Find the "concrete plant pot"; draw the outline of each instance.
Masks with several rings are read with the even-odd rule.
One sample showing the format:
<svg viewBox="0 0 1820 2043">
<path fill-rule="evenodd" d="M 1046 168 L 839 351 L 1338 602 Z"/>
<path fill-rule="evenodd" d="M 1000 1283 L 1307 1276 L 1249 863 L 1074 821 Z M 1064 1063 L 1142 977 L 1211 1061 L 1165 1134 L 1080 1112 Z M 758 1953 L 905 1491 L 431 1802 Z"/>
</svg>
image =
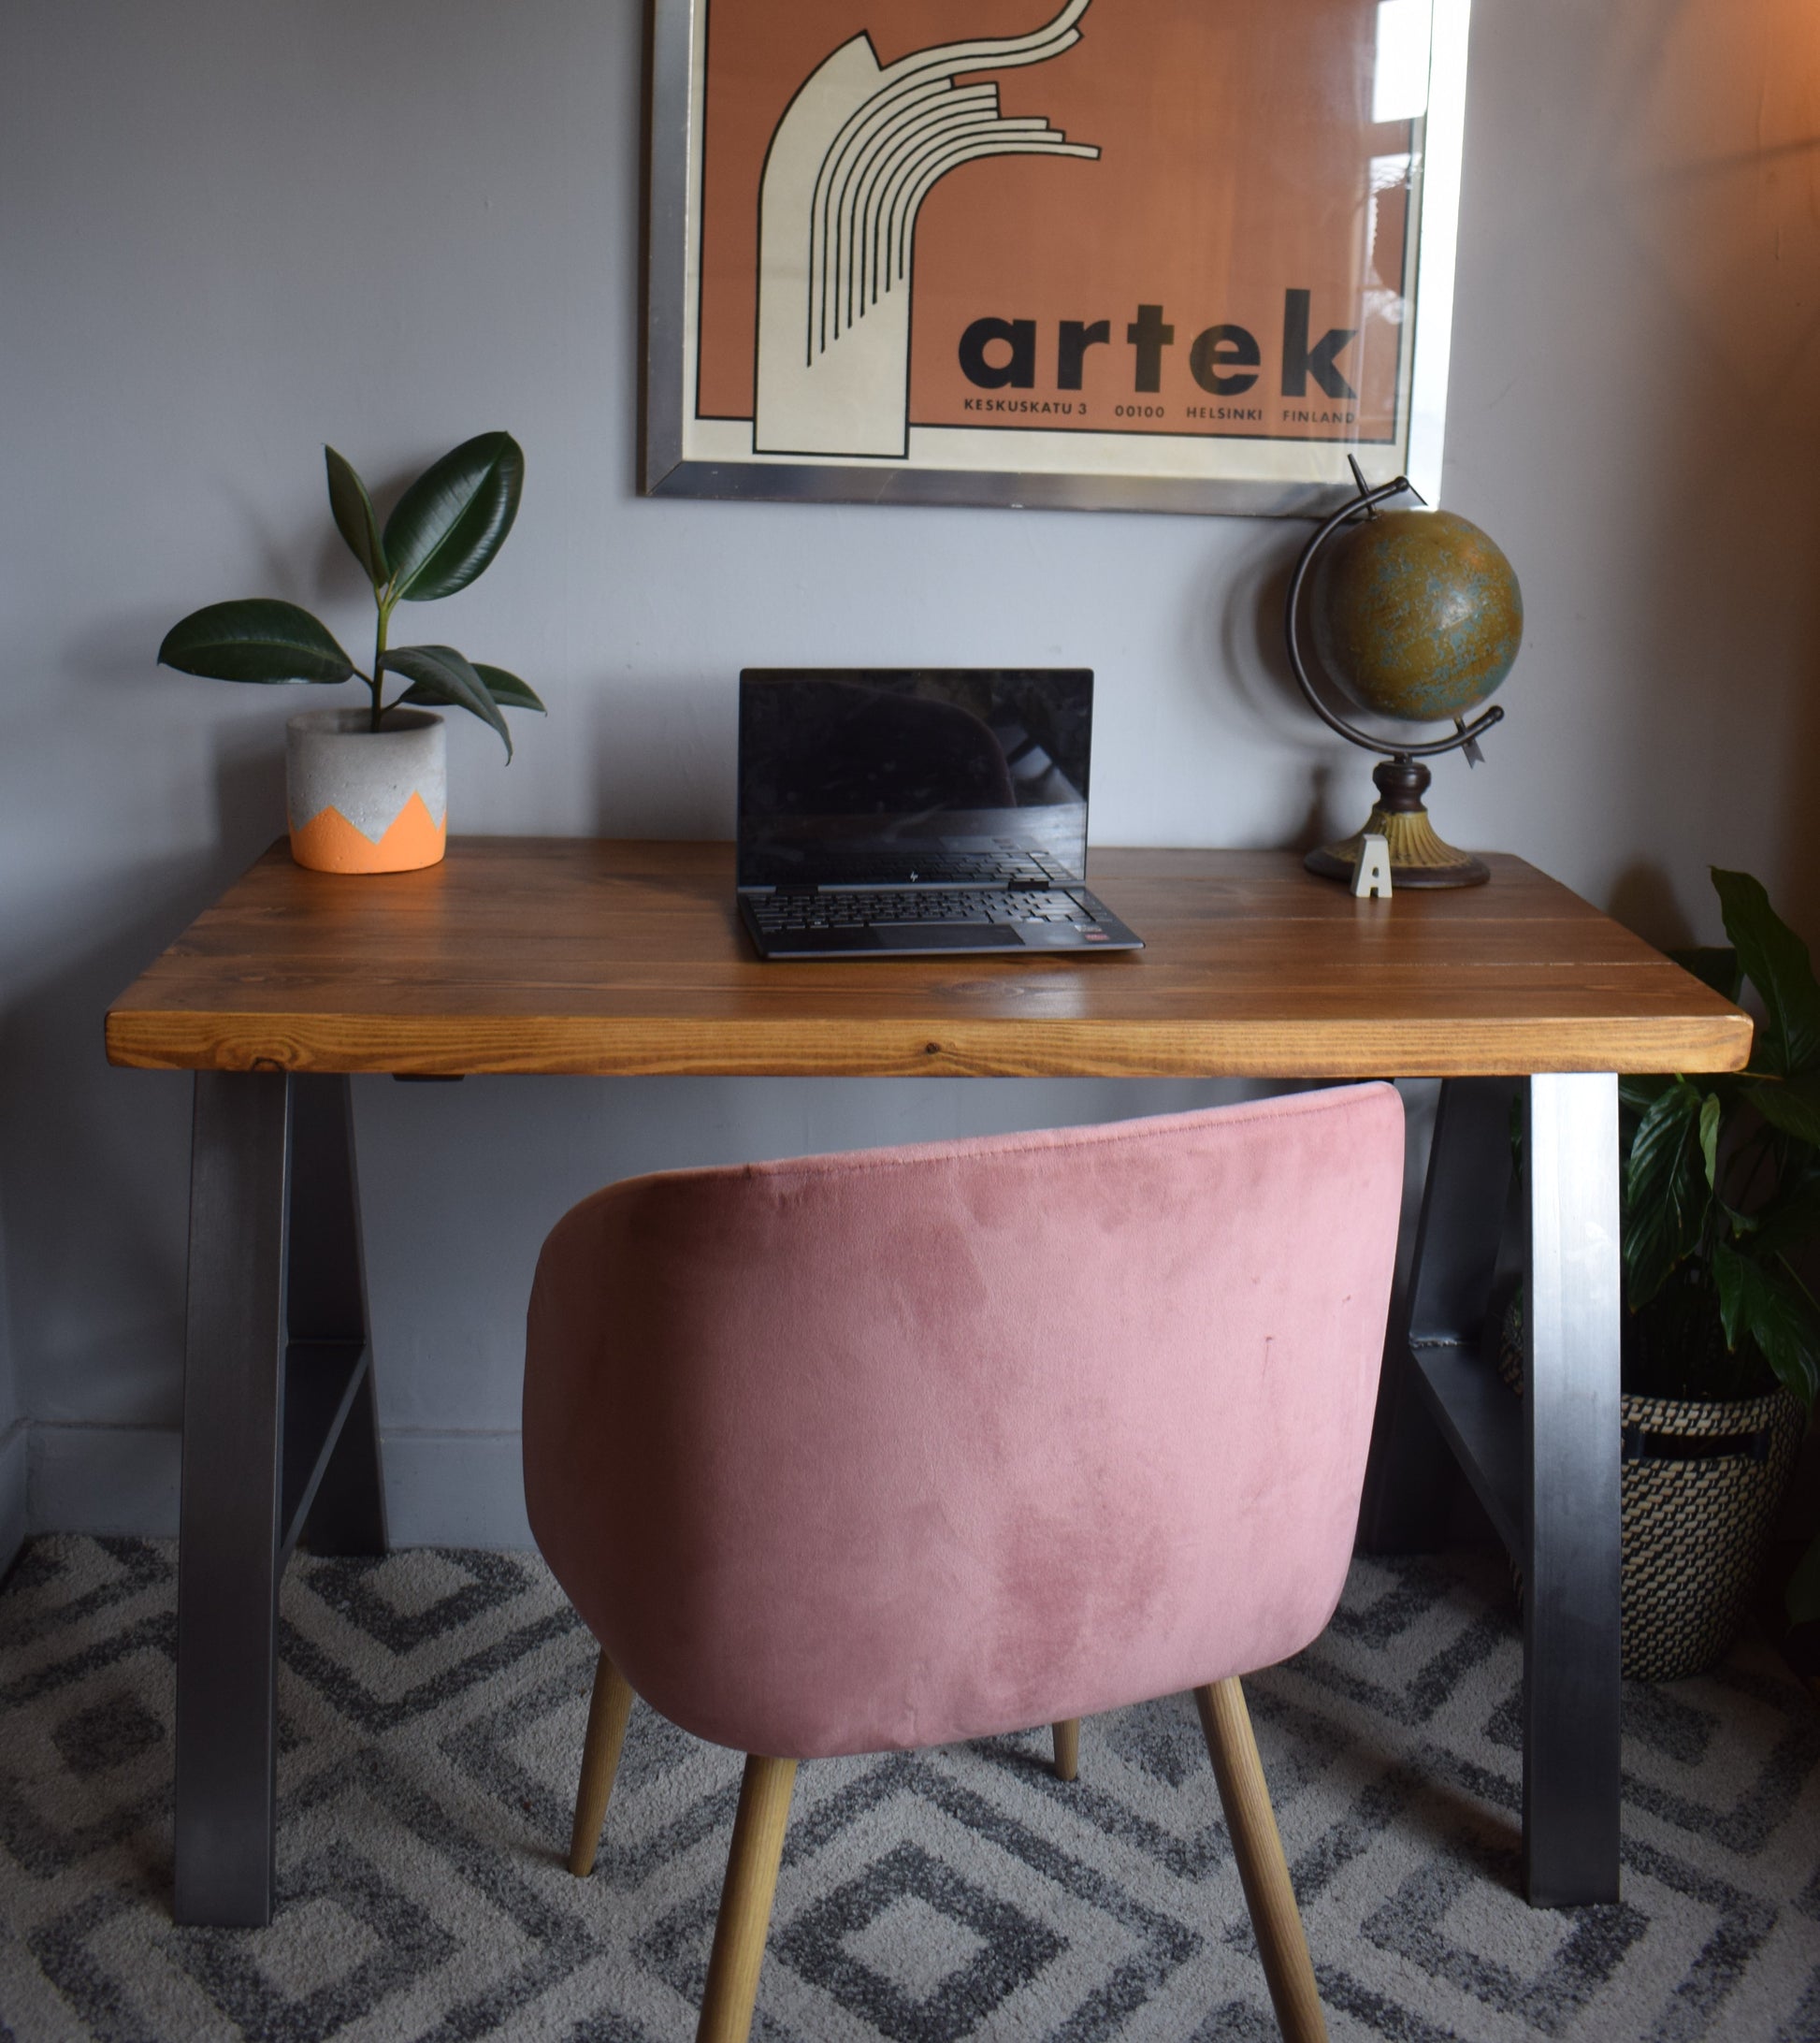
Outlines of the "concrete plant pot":
<svg viewBox="0 0 1820 2043">
<path fill-rule="evenodd" d="M 446 750 L 443 720 L 433 713 L 407 708 L 389 712 L 380 732 L 371 731 L 367 710 L 329 709 L 301 713 L 288 719 L 286 745 L 287 802 L 293 859 L 302 866 L 337 873 L 380 873 L 411 870 L 434 864 L 443 859 L 446 841 Z"/>
</svg>

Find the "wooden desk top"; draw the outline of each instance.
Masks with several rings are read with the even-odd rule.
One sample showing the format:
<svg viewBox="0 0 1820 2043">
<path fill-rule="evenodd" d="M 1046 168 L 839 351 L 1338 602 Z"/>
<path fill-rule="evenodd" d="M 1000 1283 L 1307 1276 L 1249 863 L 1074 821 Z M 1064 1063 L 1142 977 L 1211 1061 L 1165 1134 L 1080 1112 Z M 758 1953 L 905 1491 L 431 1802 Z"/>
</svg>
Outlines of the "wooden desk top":
<svg viewBox="0 0 1820 2043">
<path fill-rule="evenodd" d="M 474 837 L 451 843 L 445 863 L 412 874 L 354 878 L 303 871 L 276 845 L 118 1000 L 106 1021 L 109 1060 L 141 1067 L 420 1073 L 1349 1077 L 1735 1069 L 1749 1056 L 1750 1020 L 1614 922 L 1519 859 L 1493 855 L 1489 886 L 1361 902 L 1281 851 L 1105 850 L 1091 856 L 1092 886 L 1149 944 L 1141 954 L 759 964 L 736 920 L 730 845 Z"/>
</svg>

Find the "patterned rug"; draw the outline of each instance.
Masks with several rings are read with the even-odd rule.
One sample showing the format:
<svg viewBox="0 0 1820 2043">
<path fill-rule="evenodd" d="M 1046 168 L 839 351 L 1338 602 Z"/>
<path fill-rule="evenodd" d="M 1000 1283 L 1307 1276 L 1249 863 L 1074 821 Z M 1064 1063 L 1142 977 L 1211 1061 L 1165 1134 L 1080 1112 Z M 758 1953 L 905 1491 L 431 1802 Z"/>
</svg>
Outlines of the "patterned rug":
<svg viewBox="0 0 1820 2043">
<path fill-rule="evenodd" d="M 526 1555 L 416 1550 L 374 1562 L 297 1558 L 283 1588 L 279 1915 L 265 1932 L 176 1929 L 168 1918 L 174 1552 L 167 1543 L 60 1538 L 31 1546 L 0 1598 L 0 2032 L 21 2040 L 502 2038 L 648 2043 L 692 2036 L 741 1764 L 637 1710 L 596 1875 L 578 1883 L 561 1866 L 594 1653 L 540 1562 Z M 1518 1645 L 1506 1573 L 1489 1556 L 1357 1563 L 1336 1623 L 1310 1652 L 1247 1686 L 1336 2043 L 1342 2038 L 1783 2043 L 1820 2036 L 1820 1709 L 1765 1648 L 1746 1646 L 1714 1677 L 1626 1694 L 1624 1901 L 1610 1907 L 1536 1913 L 1517 1895 Z M 754 2034 L 767 2043 L 944 2043 L 950 2038 L 1264 2040 L 1276 2034 L 1192 1704 L 1182 1699 L 1096 1719 L 1083 1727 L 1080 1780 L 1064 1787 L 1047 1770 L 1047 1732 L 903 1757 L 805 1764 L 800 1774 Z"/>
</svg>

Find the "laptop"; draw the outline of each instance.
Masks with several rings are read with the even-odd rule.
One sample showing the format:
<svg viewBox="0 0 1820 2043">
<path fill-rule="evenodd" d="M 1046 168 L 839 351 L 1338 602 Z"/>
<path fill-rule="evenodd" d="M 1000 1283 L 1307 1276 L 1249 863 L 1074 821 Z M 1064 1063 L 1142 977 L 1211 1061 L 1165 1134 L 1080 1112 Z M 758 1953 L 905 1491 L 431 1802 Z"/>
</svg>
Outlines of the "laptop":
<svg viewBox="0 0 1820 2043">
<path fill-rule="evenodd" d="M 740 680 L 737 876 L 740 915 L 761 958 L 780 960 L 851 955 L 941 956 L 957 954 L 1135 950 L 1143 942 L 1085 888 L 1092 673 L 1085 669 L 745 669 Z"/>
</svg>

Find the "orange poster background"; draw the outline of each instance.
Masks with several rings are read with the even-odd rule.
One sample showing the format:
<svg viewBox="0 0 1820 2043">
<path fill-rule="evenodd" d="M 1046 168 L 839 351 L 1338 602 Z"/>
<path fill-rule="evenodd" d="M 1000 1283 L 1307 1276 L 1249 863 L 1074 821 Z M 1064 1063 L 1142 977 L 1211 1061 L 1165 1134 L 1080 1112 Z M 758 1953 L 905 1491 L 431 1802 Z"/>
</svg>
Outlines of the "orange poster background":
<svg viewBox="0 0 1820 2043">
<path fill-rule="evenodd" d="M 1091 0 L 1076 46 L 1047 63 L 979 75 L 997 83 L 1006 115 L 1037 115 L 1103 152 L 1098 161 L 1004 156 L 964 166 L 940 181 L 924 203 L 916 232 L 910 413 L 915 425 L 1380 441 L 1393 439 L 1407 206 L 1401 187 L 1372 202 L 1370 162 L 1409 150 L 1410 125 L 1369 121 L 1377 0 Z M 1053 19 L 1061 0 L 709 0 L 697 403 L 701 417 L 750 418 L 753 409 L 758 197 L 765 151 L 781 112 L 802 81 L 840 43 L 866 32 L 882 65 L 940 42 L 1022 34 Z M 980 316 L 1038 321 L 1035 388 L 984 393 L 960 370 L 959 335 Z M 1285 290 L 1307 289 L 1311 339 L 1335 326 L 1359 329 L 1336 364 L 1359 398 L 1351 404 L 1324 396 L 1311 376 L 1302 398 L 1280 394 Z M 1109 320 L 1112 342 L 1088 350 L 1076 413 L 1018 420 L 969 413 L 968 398 L 1055 396 L 1058 322 Z M 1257 384 L 1240 398 L 1213 398 L 1190 375 L 1189 346 L 1203 327 L 1231 322 L 1252 332 L 1263 355 Z M 1126 329 L 1141 304 L 1160 305 L 1174 332 L 1155 397 L 1136 393 Z M 1158 417 L 1118 417 L 1119 404 L 1157 410 Z M 1222 403 L 1261 418 L 1206 416 Z"/>
</svg>

